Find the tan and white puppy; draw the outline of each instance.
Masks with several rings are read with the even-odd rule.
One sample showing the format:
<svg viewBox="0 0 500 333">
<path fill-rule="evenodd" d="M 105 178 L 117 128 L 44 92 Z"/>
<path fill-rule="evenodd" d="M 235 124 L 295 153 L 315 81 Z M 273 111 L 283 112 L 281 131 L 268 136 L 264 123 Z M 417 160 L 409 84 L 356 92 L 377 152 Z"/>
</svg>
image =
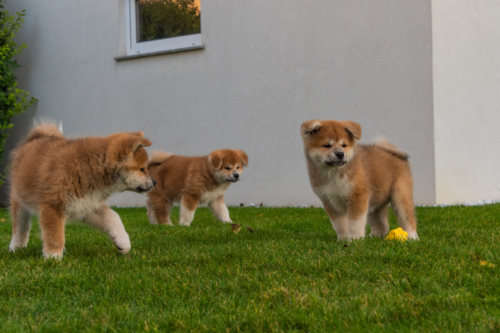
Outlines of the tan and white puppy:
<svg viewBox="0 0 500 333">
<path fill-rule="evenodd" d="M 224 149 L 214 151 L 207 156 L 199 157 L 189 157 L 160 152 L 153 153 L 148 164 L 148 169 L 158 183 L 156 187 L 148 193 L 147 207 L 150 224 L 161 224 L 172 225 L 170 215 L 173 205 L 180 204 L 180 225 L 189 226 L 194 218 L 195 211 L 198 205 L 207 205 L 218 219 L 223 223 L 231 222 L 228 209 L 224 202 L 223 196 L 230 184 L 239 181 L 244 167 L 248 166 L 248 157 L 244 151 Z"/>
<path fill-rule="evenodd" d="M 358 145 L 357 140 L 361 139 L 361 126 L 357 123 L 349 121 L 323 120 L 325 121 L 311 120 L 303 123 L 301 129 L 310 180 L 313 191 L 321 200 L 335 230 L 339 240 L 361 238 L 365 236 L 366 222 L 371 226 L 371 236 L 385 237 L 389 230 L 387 218 L 387 205 L 391 204 L 398 219 L 399 224 L 408 234 L 409 239 L 418 239 L 414 214 L 413 193 L 413 182 L 408 160 L 408 155 L 386 141 L 379 141 L 372 145 Z"/>
<path fill-rule="evenodd" d="M 143 132 L 131 133 L 118 133 L 105 137 L 89 137 L 77 139 L 66 139 L 54 124 L 44 124 L 35 127 L 12 154 L 11 189 L 11 207 L 13 235 L 9 248 L 12 251 L 27 246 L 31 224 L 31 214 L 39 215 L 43 244 L 43 253 L 45 258 L 62 259 L 65 240 L 65 220 L 70 219 L 80 220 L 107 233 L 113 241 L 121 253 L 128 253 L 131 247 L 130 239 L 118 214 L 104 204 L 106 199 L 115 192 L 132 191 L 140 193 L 148 191 L 154 187 L 155 181 L 147 172 L 148 155 L 143 147 L 151 146 L 151 142 L 143 137 Z"/>
</svg>

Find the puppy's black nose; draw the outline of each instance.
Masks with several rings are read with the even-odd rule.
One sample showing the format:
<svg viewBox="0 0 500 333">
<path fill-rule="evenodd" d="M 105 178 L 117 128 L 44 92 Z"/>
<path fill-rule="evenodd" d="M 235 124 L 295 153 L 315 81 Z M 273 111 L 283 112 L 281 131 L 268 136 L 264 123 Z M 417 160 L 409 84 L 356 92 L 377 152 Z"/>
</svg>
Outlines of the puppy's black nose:
<svg viewBox="0 0 500 333">
<path fill-rule="evenodd" d="M 155 186 L 157 182 L 156 181 L 154 178 L 151 178 L 153 183 L 153 186 Z"/>
<path fill-rule="evenodd" d="M 233 178 L 238 179 L 240 175 L 236 173 L 232 175 L 235 177 Z"/>
<path fill-rule="evenodd" d="M 344 152 L 335 152 L 336 157 L 340 159 L 344 158 L 345 155 Z"/>
</svg>

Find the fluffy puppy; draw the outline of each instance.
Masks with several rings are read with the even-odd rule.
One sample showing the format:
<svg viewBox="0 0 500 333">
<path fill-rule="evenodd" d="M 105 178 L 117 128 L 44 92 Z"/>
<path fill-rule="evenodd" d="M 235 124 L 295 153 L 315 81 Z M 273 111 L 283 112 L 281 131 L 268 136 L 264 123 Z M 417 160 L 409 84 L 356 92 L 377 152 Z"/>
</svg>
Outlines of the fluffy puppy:
<svg viewBox="0 0 500 333">
<path fill-rule="evenodd" d="M 229 185 L 240 180 L 243 168 L 248 165 L 248 157 L 244 151 L 227 149 L 214 151 L 207 156 L 199 157 L 189 157 L 160 152 L 154 152 L 147 166 L 151 174 L 158 182 L 157 186 L 148 193 L 147 207 L 150 224 L 162 224 L 171 225 L 170 214 L 174 204 L 180 204 L 180 219 L 179 224 L 189 226 L 194 218 L 195 211 L 198 205 L 207 205 L 218 219 L 222 222 L 231 222 L 228 210 L 223 197 Z"/>
<path fill-rule="evenodd" d="M 361 139 L 361 125 L 351 121 L 324 120 L 326 121 L 311 120 L 303 123 L 301 129 L 310 180 L 313 191 L 321 200 L 335 230 L 339 240 L 365 237 L 366 222 L 371 226 L 371 236 L 385 237 L 389 230 L 387 218 L 387 205 L 391 204 L 398 219 L 399 225 L 407 232 L 410 239 L 418 239 L 414 214 L 413 195 L 413 182 L 407 155 L 386 141 L 380 141 L 372 145 L 357 145 L 357 140 Z"/>
<path fill-rule="evenodd" d="M 10 196 L 13 231 L 13 236 L 9 247 L 11 251 L 27 246 L 31 224 L 31 214 L 39 215 L 43 246 L 43 254 L 45 258 L 62 258 L 65 241 L 65 222 L 68 218 L 80 220 L 107 233 L 113 241 L 121 253 L 128 253 L 131 247 L 129 237 L 118 214 L 104 204 L 105 200 L 113 193 L 129 190 L 140 193 L 149 191 L 155 185 L 155 181 L 147 172 L 147 153 L 143 147 L 151 146 L 151 142 L 143 137 L 143 132 L 113 134 L 107 137 L 91 137 L 76 139 L 66 139 L 54 124 L 44 124 L 33 128 L 27 138 L 12 152 L 11 192 Z"/>
</svg>

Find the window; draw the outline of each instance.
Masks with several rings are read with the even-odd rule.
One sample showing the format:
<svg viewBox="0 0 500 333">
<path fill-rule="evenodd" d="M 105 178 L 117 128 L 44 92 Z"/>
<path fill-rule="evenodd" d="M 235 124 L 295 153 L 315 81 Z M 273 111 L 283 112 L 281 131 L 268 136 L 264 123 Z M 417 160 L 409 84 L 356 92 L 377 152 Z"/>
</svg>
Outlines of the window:
<svg viewBox="0 0 500 333">
<path fill-rule="evenodd" d="M 192 47 L 201 46 L 200 0 L 127 0 L 126 6 L 127 30 L 127 55 L 133 55 L 189 48 Z"/>
</svg>

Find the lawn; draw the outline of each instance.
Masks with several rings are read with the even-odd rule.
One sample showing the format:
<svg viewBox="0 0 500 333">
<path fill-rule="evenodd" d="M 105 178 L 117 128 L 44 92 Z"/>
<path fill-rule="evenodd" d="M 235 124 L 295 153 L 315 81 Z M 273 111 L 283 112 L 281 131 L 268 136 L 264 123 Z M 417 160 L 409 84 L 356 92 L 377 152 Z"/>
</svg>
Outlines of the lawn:
<svg viewBox="0 0 500 333">
<path fill-rule="evenodd" d="M 417 207 L 419 241 L 401 242 L 369 238 L 348 243 L 338 242 L 323 208 L 229 208 L 233 220 L 243 226 L 239 234 L 233 234 L 230 226 L 220 224 L 206 208 L 198 209 L 192 227 L 150 226 L 143 208 L 117 209 L 131 238 L 132 249 L 129 255 L 119 255 L 108 237 L 80 223 L 68 224 L 66 231 L 66 255 L 62 261 L 44 261 L 41 255 L 42 246 L 38 224 L 34 223 L 28 248 L 14 253 L 7 252 L 12 227 L 6 210 L 0 212 L 0 332 L 40 331 L 113 331 L 253 332 L 415 331 L 500 331 L 500 204 L 475 207 Z M 391 229 L 398 226 L 391 213 Z M 174 210 L 173 221 L 178 220 L 178 210 Z"/>
</svg>

